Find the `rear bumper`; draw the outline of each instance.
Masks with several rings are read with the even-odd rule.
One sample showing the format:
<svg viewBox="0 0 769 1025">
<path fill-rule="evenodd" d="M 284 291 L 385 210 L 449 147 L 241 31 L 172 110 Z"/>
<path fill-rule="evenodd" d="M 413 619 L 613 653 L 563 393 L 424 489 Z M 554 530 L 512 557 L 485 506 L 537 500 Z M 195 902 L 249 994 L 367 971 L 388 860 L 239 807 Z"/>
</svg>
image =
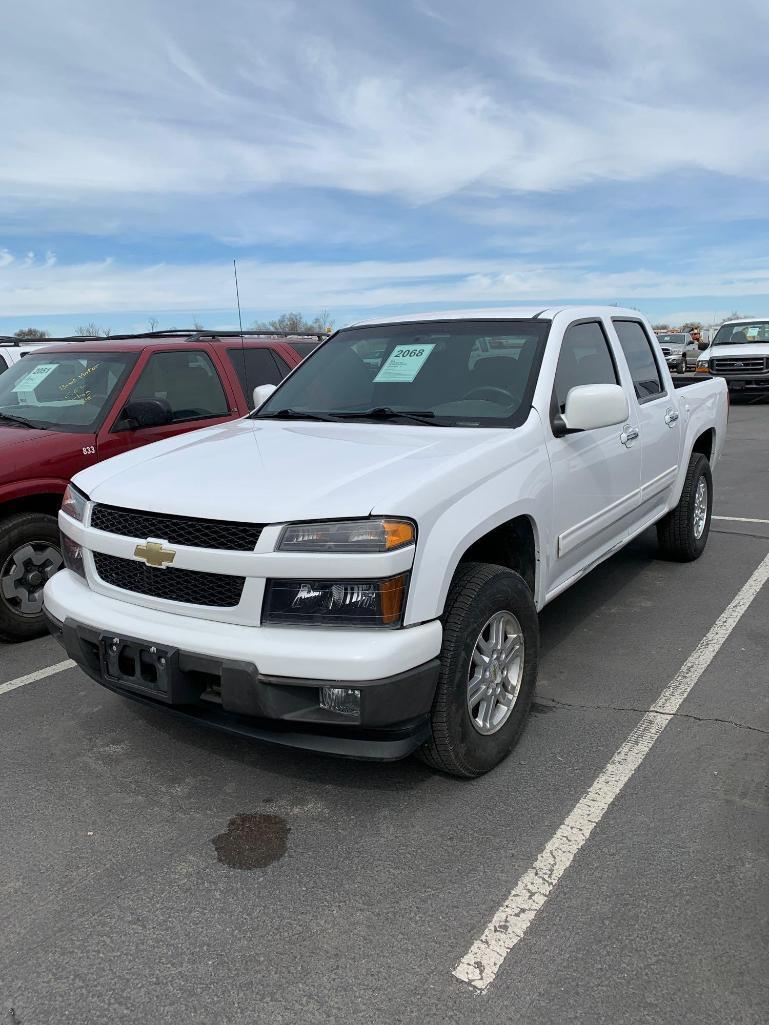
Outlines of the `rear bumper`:
<svg viewBox="0 0 769 1025">
<path fill-rule="evenodd" d="M 47 607 L 44 612 L 50 631 L 70 656 L 91 678 L 112 691 L 148 706 L 160 707 L 184 719 L 236 734 L 280 745 L 363 759 L 394 760 L 408 756 L 430 737 L 429 716 L 439 672 L 438 658 L 387 678 L 336 681 L 360 691 L 360 712 L 355 717 L 320 708 L 321 688 L 335 682 L 324 679 L 283 677 L 262 674 L 253 662 L 208 655 L 177 649 L 162 648 L 166 660 L 162 691 L 138 677 L 132 685 L 111 676 L 103 651 L 115 640 L 113 631 L 98 630 L 70 618 L 58 620 Z M 118 643 L 129 652 L 155 644 L 151 639 L 121 636 Z"/>
</svg>

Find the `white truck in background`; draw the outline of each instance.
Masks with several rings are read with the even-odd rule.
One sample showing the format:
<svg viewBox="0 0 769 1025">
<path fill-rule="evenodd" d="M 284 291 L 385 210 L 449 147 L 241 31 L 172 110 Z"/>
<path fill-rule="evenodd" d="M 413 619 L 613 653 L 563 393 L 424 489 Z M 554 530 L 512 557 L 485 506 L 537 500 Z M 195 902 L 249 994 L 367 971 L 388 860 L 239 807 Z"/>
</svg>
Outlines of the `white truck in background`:
<svg viewBox="0 0 769 1025">
<path fill-rule="evenodd" d="M 725 322 L 718 329 L 710 345 L 699 355 L 696 371 L 723 378 L 731 392 L 769 393 L 769 317 L 757 318 L 742 318 Z"/>
<path fill-rule="evenodd" d="M 493 768 L 510 752 L 525 722 L 538 676 L 538 610 L 654 523 L 663 555 L 678 560 L 698 559 L 706 546 L 712 506 L 712 475 L 726 438 L 727 396 L 724 381 L 706 378 L 673 381 L 649 323 L 634 310 L 586 306 L 431 313 L 352 325 L 323 342 L 249 417 L 127 453 L 78 473 L 64 498 L 60 522 L 66 567 L 45 585 L 45 608 L 51 631 L 88 675 L 123 695 L 223 729 L 283 744 L 366 758 L 400 758 L 416 750 L 434 767 L 458 776 L 473 777 Z"/>
</svg>

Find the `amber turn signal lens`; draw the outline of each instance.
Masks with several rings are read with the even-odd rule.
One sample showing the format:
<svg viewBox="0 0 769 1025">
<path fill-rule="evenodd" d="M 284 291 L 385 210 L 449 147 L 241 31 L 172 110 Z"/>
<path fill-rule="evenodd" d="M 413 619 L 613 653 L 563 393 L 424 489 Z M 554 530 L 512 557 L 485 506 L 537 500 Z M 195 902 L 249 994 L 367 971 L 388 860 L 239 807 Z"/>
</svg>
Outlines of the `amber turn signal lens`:
<svg viewBox="0 0 769 1025">
<path fill-rule="evenodd" d="M 386 550 L 390 550 L 404 546 L 414 542 L 414 525 L 406 521 L 398 520 L 384 520 L 383 524 L 385 535 L 385 544 Z"/>
<path fill-rule="evenodd" d="M 391 625 L 398 622 L 401 618 L 403 605 L 406 592 L 407 574 L 401 575 L 379 582 L 381 619 L 384 624 Z"/>
</svg>

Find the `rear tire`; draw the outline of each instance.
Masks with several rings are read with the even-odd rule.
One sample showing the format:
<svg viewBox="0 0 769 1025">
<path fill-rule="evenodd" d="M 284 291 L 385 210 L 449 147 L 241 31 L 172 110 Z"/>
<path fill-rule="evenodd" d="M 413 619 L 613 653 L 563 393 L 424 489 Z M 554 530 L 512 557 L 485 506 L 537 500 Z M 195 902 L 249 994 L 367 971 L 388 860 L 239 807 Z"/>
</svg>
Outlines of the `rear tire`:
<svg viewBox="0 0 769 1025">
<path fill-rule="evenodd" d="M 432 737 L 419 752 L 421 759 L 434 768 L 458 777 L 473 778 L 491 770 L 511 752 L 524 726 L 536 685 L 539 638 L 537 612 L 530 589 L 520 575 L 500 566 L 468 562 L 459 567 L 450 588 L 444 612 L 441 668 L 431 715 Z"/>
<path fill-rule="evenodd" d="M 62 565 L 58 525 L 54 517 L 40 513 L 17 513 L 0 522 L 0 640 L 19 641 L 44 635 L 47 631 L 42 611 L 42 595 L 44 584 Z"/>
<path fill-rule="evenodd" d="M 701 453 L 694 452 L 690 459 L 682 492 L 678 505 L 657 524 L 658 541 L 660 552 L 664 557 L 677 561 L 694 561 L 700 557 L 706 546 L 710 528 L 712 509 L 712 477 L 708 459 Z"/>
</svg>

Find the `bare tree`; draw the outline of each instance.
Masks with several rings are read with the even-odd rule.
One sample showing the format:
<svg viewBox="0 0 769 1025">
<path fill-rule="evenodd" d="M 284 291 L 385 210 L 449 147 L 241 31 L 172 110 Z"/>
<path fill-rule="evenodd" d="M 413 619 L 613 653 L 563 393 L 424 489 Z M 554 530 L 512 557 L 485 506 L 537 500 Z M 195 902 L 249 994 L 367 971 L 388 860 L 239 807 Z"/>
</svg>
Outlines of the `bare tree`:
<svg viewBox="0 0 769 1025">
<path fill-rule="evenodd" d="M 20 329 L 14 333 L 14 337 L 21 339 L 41 339 L 50 337 L 49 331 L 44 330 L 31 327 L 30 328 Z"/>
<path fill-rule="evenodd" d="M 303 314 L 296 312 L 285 313 L 268 322 L 256 322 L 252 325 L 254 330 L 276 331 L 291 334 L 313 334 L 326 333 L 334 324 L 329 318 L 328 311 L 324 309 L 311 321 L 306 320 Z"/>
<path fill-rule="evenodd" d="M 334 325 L 334 320 L 330 317 L 330 312 L 327 308 L 323 308 L 316 319 L 322 326 L 322 330 L 326 331 L 330 333 L 333 329 Z"/>
<path fill-rule="evenodd" d="M 196 330 L 204 330 L 204 326 L 195 316 L 192 323 L 192 327 Z"/>
<path fill-rule="evenodd" d="M 94 322 L 90 322 L 87 324 L 77 326 L 74 330 L 73 334 L 77 336 L 88 337 L 108 337 L 112 330 L 103 328 L 98 325 Z"/>
<path fill-rule="evenodd" d="M 157 330 L 159 322 L 156 317 L 149 317 L 148 320 L 148 328 L 151 333 Z"/>
</svg>

